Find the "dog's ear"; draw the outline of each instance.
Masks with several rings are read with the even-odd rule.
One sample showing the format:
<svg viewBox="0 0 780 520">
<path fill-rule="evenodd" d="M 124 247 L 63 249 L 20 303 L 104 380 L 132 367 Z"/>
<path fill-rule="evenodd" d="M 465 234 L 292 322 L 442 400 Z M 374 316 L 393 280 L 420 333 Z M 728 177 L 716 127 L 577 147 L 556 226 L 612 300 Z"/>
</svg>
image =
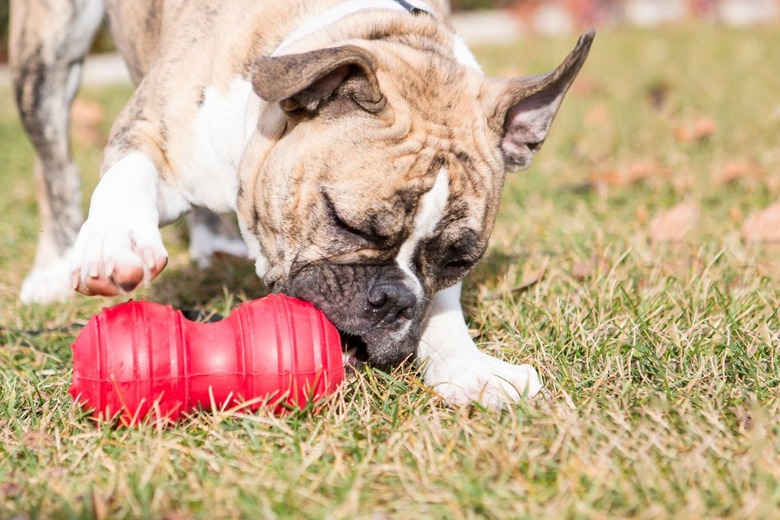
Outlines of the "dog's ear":
<svg viewBox="0 0 780 520">
<path fill-rule="evenodd" d="M 327 105 L 334 106 L 336 111 L 354 108 L 355 104 L 368 112 L 379 112 L 385 105 L 385 99 L 379 87 L 375 74 L 376 68 L 374 57 L 367 51 L 357 46 L 347 45 L 297 54 L 266 57 L 260 57 L 255 60 L 252 76 L 252 85 L 258 96 L 266 101 L 279 103 L 282 109 L 289 114 L 316 112 Z"/>
<path fill-rule="evenodd" d="M 502 138 L 501 146 L 507 170 L 521 170 L 529 167 L 533 156 L 540 148 L 547 136 L 550 127 L 564 96 L 586 59 L 595 33 L 591 30 L 581 36 L 575 48 L 553 72 L 540 76 L 510 79 L 490 79 L 483 86 L 482 98 L 484 102 L 490 125 Z"/>
</svg>

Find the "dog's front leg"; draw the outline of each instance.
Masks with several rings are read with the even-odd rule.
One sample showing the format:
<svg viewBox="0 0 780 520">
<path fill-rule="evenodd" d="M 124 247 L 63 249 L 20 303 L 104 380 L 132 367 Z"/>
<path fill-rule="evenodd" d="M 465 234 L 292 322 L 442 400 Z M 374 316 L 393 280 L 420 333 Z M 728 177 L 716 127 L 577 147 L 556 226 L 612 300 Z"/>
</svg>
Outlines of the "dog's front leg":
<svg viewBox="0 0 780 520">
<path fill-rule="evenodd" d="M 142 151 L 134 151 L 125 155 L 113 164 L 101 178 L 92 196 L 88 217 L 80 231 L 73 251 L 71 267 L 72 285 L 75 290 L 88 295 L 114 295 L 132 290 L 155 277 L 167 264 L 168 255 L 162 241 L 159 226 L 175 219 L 189 208 L 187 201 L 177 192 L 166 185 L 149 156 Z"/>
<path fill-rule="evenodd" d="M 512 365 L 479 351 L 470 336 L 463 314 L 460 302 L 461 283 L 437 293 L 432 304 L 432 313 L 422 335 L 417 358 L 423 367 L 423 380 L 447 401 L 458 406 L 476 402 L 492 407 L 499 407 L 519 400 L 523 395 L 534 396 L 542 386 L 536 370 L 531 365 Z"/>
<path fill-rule="evenodd" d="M 25 303 L 47 303 L 60 300 L 70 295 L 68 284 L 69 255 L 83 221 L 80 173 L 72 157 L 69 144 L 69 111 L 78 87 L 83 61 L 100 26 L 105 10 L 102 0 L 57 1 L 45 0 L 11 0 L 10 12 L 9 57 L 17 106 L 25 130 L 34 147 L 36 158 L 34 170 L 40 229 L 35 261 L 21 288 L 20 299 Z"/>
</svg>

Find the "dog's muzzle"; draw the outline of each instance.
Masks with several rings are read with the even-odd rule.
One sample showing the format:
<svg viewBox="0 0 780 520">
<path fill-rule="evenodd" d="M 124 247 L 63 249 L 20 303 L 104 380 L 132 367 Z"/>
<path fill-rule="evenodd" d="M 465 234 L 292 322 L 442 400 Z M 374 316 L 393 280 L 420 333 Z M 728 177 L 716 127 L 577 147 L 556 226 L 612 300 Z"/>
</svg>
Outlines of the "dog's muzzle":
<svg viewBox="0 0 780 520">
<path fill-rule="evenodd" d="M 425 310 L 422 299 L 417 295 L 408 275 L 396 265 L 333 265 L 324 263 L 310 265 L 301 269 L 285 284 L 276 286 L 275 290 L 309 301 L 322 311 L 343 335 L 360 340 L 367 361 L 376 366 L 383 367 L 394 366 L 415 355 Z"/>
</svg>

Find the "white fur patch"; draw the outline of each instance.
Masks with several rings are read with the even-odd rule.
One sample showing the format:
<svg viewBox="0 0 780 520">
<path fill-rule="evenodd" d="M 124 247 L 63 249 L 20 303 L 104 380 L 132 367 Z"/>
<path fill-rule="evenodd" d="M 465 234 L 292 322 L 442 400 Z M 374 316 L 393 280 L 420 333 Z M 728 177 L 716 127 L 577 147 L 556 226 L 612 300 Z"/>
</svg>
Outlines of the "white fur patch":
<svg viewBox="0 0 780 520">
<path fill-rule="evenodd" d="M 525 395 L 532 397 L 543 388 L 537 372 L 531 365 L 512 365 L 479 351 L 471 338 L 463 314 L 460 302 L 461 283 L 459 283 L 436 294 L 433 300 L 431 316 L 423 331 L 416 360 L 424 366 L 423 381 L 451 404 L 460 406 L 475 402 L 492 407 L 500 407 L 519 400 Z"/>
<path fill-rule="evenodd" d="M 396 257 L 396 262 L 399 266 L 415 284 L 414 291 L 418 297 L 422 297 L 422 287 L 412 268 L 413 256 L 421 240 L 431 235 L 441 219 L 449 197 L 449 180 L 447 168 L 443 167 L 438 174 L 433 186 L 421 199 L 414 221 L 414 228 L 411 234 L 402 245 Z"/>
<path fill-rule="evenodd" d="M 231 82 L 227 92 L 222 93 L 215 87 L 211 86 L 206 89 L 203 103 L 197 113 L 193 125 L 193 140 L 191 154 L 184 166 L 181 177 L 185 190 L 190 201 L 219 213 L 224 213 L 236 210 L 236 205 L 240 162 L 249 139 L 257 128 L 260 108 L 260 100 L 254 93 L 250 82 L 238 77 Z"/>
<path fill-rule="evenodd" d="M 453 52 L 458 62 L 468 67 L 475 69 L 481 73 L 482 69 L 473 53 L 471 51 L 463 39 L 459 36 L 455 35 L 453 42 Z"/>
<path fill-rule="evenodd" d="M 390 0 L 349 0 L 339 4 L 310 19 L 287 37 L 271 55 L 277 56 L 282 54 L 295 43 L 315 32 L 349 15 L 366 10 L 393 10 L 406 12 L 405 8 L 397 2 Z M 412 6 L 432 14 L 432 9 L 424 3 L 418 0 L 407 0 Z"/>
<path fill-rule="evenodd" d="M 163 183 L 153 163 L 144 152 L 134 151 L 124 156 L 108 169 L 101 178 L 91 197 L 89 213 L 89 219 L 132 221 L 136 217 L 160 219 L 154 223 L 167 223 L 174 220 L 191 208 L 182 195 Z M 129 210 L 143 215 L 123 215 L 122 210 Z"/>
<path fill-rule="evenodd" d="M 79 270 L 83 281 L 89 276 L 109 275 L 114 266 L 146 266 L 142 253 L 147 250 L 157 258 L 167 257 L 159 231 L 160 223 L 173 220 L 189 209 L 189 204 L 180 194 L 162 183 L 155 166 L 145 153 L 136 151 L 128 154 L 114 164 L 101 178 L 92 196 L 88 217 L 81 229 L 71 255 L 71 271 Z"/>
</svg>

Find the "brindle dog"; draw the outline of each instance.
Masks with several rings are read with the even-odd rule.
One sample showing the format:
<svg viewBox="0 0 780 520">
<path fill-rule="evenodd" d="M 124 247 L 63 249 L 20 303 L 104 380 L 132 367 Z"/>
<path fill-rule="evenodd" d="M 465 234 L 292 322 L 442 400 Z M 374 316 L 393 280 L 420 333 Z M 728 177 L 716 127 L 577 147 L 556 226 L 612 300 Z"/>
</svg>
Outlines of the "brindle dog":
<svg viewBox="0 0 780 520">
<path fill-rule="evenodd" d="M 341 331 L 360 343 L 368 362 L 387 368 L 414 357 L 423 365 L 423 379 L 454 404 L 479 401 L 494 406 L 537 392 L 541 386 L 536 371 L 528 365 L 514 366 L 479 352 L 470 338 L 459 303 L 460 282 L 484 253 L 495 220 L 506 170 L 526 169 L 543 143 L 564 96 L 587 57 L 594 33 L 585 34 L 559 67 L 547 75 L 509 79 L 487 78 L 451 25 L 448 5 L 442 0 L 13 0 L 11 38 L 15 93 L 24 125 L 35 147 L 42 229 L 35 267 L 22 288 L 25 301 L 51 301 L 74 289 L 85 294 L 113 295 L 129 291 L 155 277 L 168 261 L 158 228 L 195 208 L 236 213 L 242 236 L 261 276 L 273 289 L 314 302 Z M 77 88 L 82 61 L 104 14 L 138 88 L 112 128 L 98 185 L 92 197 L 88 219 L 81 225 L 79 176 L 68 151 L 68 109 Z M 220 222 L 202 211 L 199 222 Z"/>
</svg>

